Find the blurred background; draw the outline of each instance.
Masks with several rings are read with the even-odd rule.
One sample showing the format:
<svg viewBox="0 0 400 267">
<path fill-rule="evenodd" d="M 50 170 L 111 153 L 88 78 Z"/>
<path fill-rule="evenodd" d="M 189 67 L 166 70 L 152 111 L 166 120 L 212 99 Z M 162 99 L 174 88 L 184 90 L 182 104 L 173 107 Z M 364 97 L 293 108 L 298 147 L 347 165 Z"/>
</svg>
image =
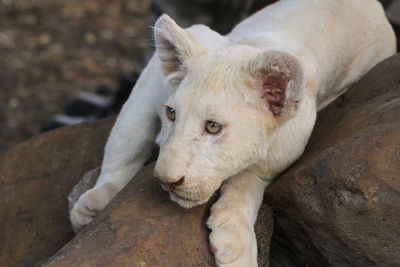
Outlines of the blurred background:
<svg viewBox="0 0 400 267">
<path fill-rule="evenodd" d="M 96 120 L 117 113 L 129 94 L 141 70 L 153 52 L 151 26 L 160 14 L 166 13 L 171 16 L 183 27 L 198 23 L 205 24 L 221 33 L 228 33 L 233 26 L 250 14 L 275 1 L 271 0 L 197 0 L 190 1 L 176 0 L 0 0 L 0 156 L 17 144 L 39 133 L 62 126 L 90 120 Z M 381 0 L 398 35 L 400 26 L 400 0 Z"/>
</svg>

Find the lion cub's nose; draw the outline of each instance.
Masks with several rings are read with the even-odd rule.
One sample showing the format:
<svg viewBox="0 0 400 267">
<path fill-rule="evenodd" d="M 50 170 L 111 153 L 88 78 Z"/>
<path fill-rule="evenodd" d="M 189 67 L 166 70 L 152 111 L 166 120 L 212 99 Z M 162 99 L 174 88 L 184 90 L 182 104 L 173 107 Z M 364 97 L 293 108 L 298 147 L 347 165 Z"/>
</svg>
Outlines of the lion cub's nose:
<svg viewBox="0 0 400 267">
<path fill-rule="evenodd" d="M 160 183 L 166 187 L 170 189 L 174 189 L 180 185 L 184 183 L 184 181 L 185 177 L 183 175 L 178 181 L 174 182 L 167 182 L 172 180 L 173 179 L 169 179 L 164 177 L 159 177 L 157 178 Z"/>
</svg>

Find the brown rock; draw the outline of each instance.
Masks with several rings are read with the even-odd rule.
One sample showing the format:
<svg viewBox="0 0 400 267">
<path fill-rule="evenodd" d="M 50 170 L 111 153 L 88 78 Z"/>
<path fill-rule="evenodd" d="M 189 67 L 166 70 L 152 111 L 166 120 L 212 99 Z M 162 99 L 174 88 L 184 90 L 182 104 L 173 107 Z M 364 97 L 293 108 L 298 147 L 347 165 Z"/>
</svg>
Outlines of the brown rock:
<svg viewBox="0 0 400 267">
<path fill-rule="evenodd" d="M 143 169 L 113 200 L 107 208 L 99 214 L 93 223 L 88 226 L 75 238 L 52 257 L 44 266 L 213 266 L 214 259 L 208 249 L 208 231 L 205 225 L 205 221 L 208 216 L 208 207 L 214 202 L 215 198 L 207 204 L 191 209 L 183 209 L 169 199 L 168 195 L 162 191 L 159 185 L 152 176 L 154 163 Z M 269 252 L 269 242 L 272 231 L 272 214 L 268 206 L 264 204 L 256 227 L 258 235 L 260 251 L 260 266 L 268 266 Z M 87 182 L 97 178 L 98 173 L 94 171 L 86 175 Z M 77 187 L 75 191 L 80 191 L 82 184 Z M 74 191 L 73 197 L 78 198 Z"/>
<path fill-rule="evenodd" d="M 290 249 L 299 263 L 320 266 L 327 262 L 333 266 L 400 266 L 400 102 L 400 54 L 381 63 L 373 69 L 344 95 L 319 114 L 315 129 L 304 154 L 295 165 L 278 178 L 266 191 L 266 199 L 271 204 L 274 211 L 277 232 L 272 243 L 272 267 L 275 261 L 274 254 L 281 243 Z"/>
<path fill-rule="evenodd" d="M 60 129 L 40 136 L 20 145 L 0 159 L 0 238 L 0 266 L 31 266 L 49 257 L 74 236 L 69 222 L 67 197 L 73 185 L 77 183 L 86 171 L 100 165 L 105 142 L 114 120 L 110 118 L 96 123 L 88 123 Z M 189 210 L 182 209 L 172 202 L 151 177 L 152 165 L 129 184 L 104 212 L 100 214 L 97 220 L 54 256 L 47 264 L 54 266 L 82 266 L 89 263 L 98 266 L 135 266 L 145 262 L 150 266 L 162 265 L 167 266 L 205 266 L 213 264 L 213 259 L 208 250 L 208 231 L 204 223 L 208 215 L 208 205 Z M 260 250 L 260 265 L 264 266 L 268 262 L 269 242 L 272 231 L 272 213 L 265 204 L 257 225 Z M 79 185 L 78 195 L 93 185 L 88 180 L 95 180 L 98 173 L 95 169 L 87 179 L 89 183 Z"/>
<path fill-rule="evenodd" d="M 31 266 L 36 262 L 51 255 L 73 237 L 68 218 L 68 212 L 67 197 L 73 185 L 77 183 L 86 171 L 100 165 L 105 142 L 114 119 L 110 118 L 100 122 L 92 123 L 86 123 L 53 131 L 37 137 L 20 145 L 0 159 L 0 266 Z"/>
<path fill-rule="evenodd" d="M 204 223 L 203 215 L 207 209 L 205 205 L 190 210 L 182 209 L 172 202 L 152 177 L 153 164 L 142 170 L 112 202 L 98 217 L 75 238 L 48 261 L 44 266 L 206 266 L 214 264 L 212 256 L 208 251 L 207 232 Z"/>
</svg>

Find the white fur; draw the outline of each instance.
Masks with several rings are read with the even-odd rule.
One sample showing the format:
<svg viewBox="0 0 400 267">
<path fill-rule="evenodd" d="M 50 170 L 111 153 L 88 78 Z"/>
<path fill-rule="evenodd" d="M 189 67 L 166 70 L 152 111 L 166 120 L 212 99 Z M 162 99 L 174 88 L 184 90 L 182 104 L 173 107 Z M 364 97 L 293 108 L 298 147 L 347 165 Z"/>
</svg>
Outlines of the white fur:
<svg viewBox="0 0 400 267">
<path fill-rule="evenodd" d="M 96 211 L 103 209 L 110 201 L 129 181 L 142 166 L 149 156 L 159 128 L 158 117 L 162 120 L 161 133 L 156 137 L 161 149 L 155 172 L 163 182 L 175 182 L 185 176 L 183 184 L 169 191 L 172 199 L 182 206 L 187 208 L 204 203 L 223 184 L 220 198 L 212 208 L 207 224 L 211 230 L 210 241 L 216 248 L 216 262 L 221 266 L 256 266 L 257 247 L 253 228 L 264 190 L 276 175 L 286 168 L 301 155 L 313 128 L 317 111 L 327 105 L 343 92 L 348 85 L 356 80 L 377 63 L 395 53 L 395 37 L 380 4 L 372 0 L 330 0 L 283 0 L 258 12 L 238 25 L 227 36 L 222 36 L 202 24 L 183 30 L 167 16 L 161 16 L 155 27 L 157 52 L 144 70 L 116 122 L 107 143 L 101 173 L 95 187 L 83 194 L 70 214 L 74 226 L 81 227 L 91 221 Z M 263 96 L 263 79 L 272 73 L 280 73 L 290 78 L 286 91 L 284 106 L 280 115 L 274 114 Z M 212 120 L 224 125 L 222 131 L 216 135 L 208 134 L 204 128 L 207 120 Z M 176 121 L 171 121 L 166 117 L 164 104 L 173 107 L 176 112 Z"/>
</svg>

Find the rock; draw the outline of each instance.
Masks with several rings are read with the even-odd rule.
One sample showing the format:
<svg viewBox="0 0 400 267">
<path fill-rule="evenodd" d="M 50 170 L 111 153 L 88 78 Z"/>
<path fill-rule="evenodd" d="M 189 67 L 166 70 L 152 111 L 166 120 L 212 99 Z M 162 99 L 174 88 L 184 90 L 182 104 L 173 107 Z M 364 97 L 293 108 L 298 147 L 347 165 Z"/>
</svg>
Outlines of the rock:
<svg viewBox="0 0 400 267">
<path fill-rule="evenodd" d="M 94 222 L 89 225 L 70 242 L 46 262 L 43 266 L 212 266 L 214 261 L 213 257 L 208 249 L 208 231 L 205 224 L 208 214 L 209 207 L 214 202 L 215 198 L 204 205 L 191 209 L 183 209 L 169 199 L 168 194 L 161 190 L 160 186 L 152 176 L 154 163 L 143 169 L 113 200 L 105 210 L 98 214 Z M 268 266 L 269 252 L 269 243 L 272 232 L 272 214 L 268 206 L 264 205 L 261 211 L 256 227 L 260 250 L 260 266 Z M 86 182 L 97 178 L 95 169 L 86 175 Z M 76 199 L 80 190 L 85 183 L 80 183 L 71 197 Z"/>
<path fill-rule="evenodd" d="M 92 186 L 98 172 L 94 168 L 100 165 L 106 139 L 115 119 L 110 118 L 96 123 L 86 123 L 49 132 L 20 145 L 0 159 L 0 239 L 0 266 L 31 266 L 46 262 L 48 257 L 52 255 L 73 237 L 68 215 L 68 206 L 67 197 L 73 187 L 87 170 L 94 169 L 75 189 L 75 198 Z M 194 266 L 213 265 L 213 259 L 208 250 L 208 232 L 204 223 L 211 203 L 191 210 L 182 209 L 172 202 L 151 177 L 152 166 L 149 166 L 123 190 L 107 209 L 99 217 L 96 221 L 58 252 L 46 265 L 57 266 L 80 266 L 91 263 L 97 266 L 125 266 L 146 262 L 152 266 L 160 264 L 164 266 Z M 260 252 L 260 266 L 266 265 L 269 258 L 269 242 L 272 231 L 272 214 L 268 206 L 264 205 L 257 224 Z"/>
<path fill-rule="evenodd" d="M 272 257 L 271 266 L 279 266 L 279 259 L 274 259 L 277 248 L 284 246 L 294 254 L 298 264 L 308 264 L 312 266 L 320 266 L 328 264 L 332 266 L 400 266 L 400 95 L 400 53 L 376 66 L 344 95 L 335 101 L 319 114 L 315 129 L 304 154 L 294 165 L 277 179 L 266 191 L 266 201 L 271 204 L 275 215 L 276 232 L 273 237 L 271 252 Z"/>
<path fill-rule="evenodd" d="M 212 255 L 208 252 L 207 231 L 204 225 L 204 214 L 207 210 L 205 205 L 189 210 L 182 209 L 168 199 L 168 195 L 162 191 L 158 183 L 152 177 L 153 165 L 146 168 L 129 183 L 104 211 L 99 214 L 95 221 L 87 227 L 75 238 L 52 257 L 44 266 L 190 266 L 213 265 Z"/>
<path fill-rule="evenodd" d="M 32 266 L 37 262 L 53 254 L 74 236 L 68 218 L 68 210 L 67 197 L 73 185 L 77 183 L 82 176 L 88 169 L 92 169 L 100 164 L 106 139 L 114 121 L 113 117 L 96 123 L 86 123 L 53 131 L 34 138 L 18 146 L 0 159 L 0 266 Z"/>
</svg>

